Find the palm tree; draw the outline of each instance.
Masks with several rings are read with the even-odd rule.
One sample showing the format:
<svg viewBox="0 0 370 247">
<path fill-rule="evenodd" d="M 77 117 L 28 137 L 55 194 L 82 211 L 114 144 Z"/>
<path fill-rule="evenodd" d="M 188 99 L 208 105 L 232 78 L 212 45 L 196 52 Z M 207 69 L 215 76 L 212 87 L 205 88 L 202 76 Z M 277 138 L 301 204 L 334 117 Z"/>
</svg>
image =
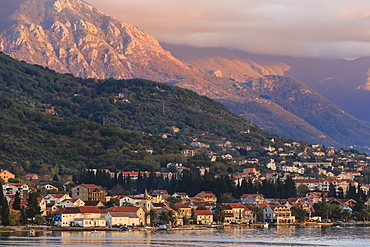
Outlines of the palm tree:
<svg viewBox="0 0 370 247">
<path fill-rule="evenodd" d="M 156 212 L 154 210 L 150 210 L 149 214 L 150 220 L 150 225 L 153 225 L 153 223 L 157 216 Z"/>
<path fill-rule="evenodd" d="M 159 220 L 164 223 L 166 224 L 171 223 L 173 223 L 175 221 L 175 217 L 173 216 L 175 216 L 174 212 L 170 211 L 163 211 L 159 216 Z"/>
<path fill-rule="evenodd" d="M 256 206 L 252 209 L 253 215 L 255 217 L 256 221 L 261 221 L 261 217 L 263 213 L 263 211 L 260 207 Z"/>
</svg>

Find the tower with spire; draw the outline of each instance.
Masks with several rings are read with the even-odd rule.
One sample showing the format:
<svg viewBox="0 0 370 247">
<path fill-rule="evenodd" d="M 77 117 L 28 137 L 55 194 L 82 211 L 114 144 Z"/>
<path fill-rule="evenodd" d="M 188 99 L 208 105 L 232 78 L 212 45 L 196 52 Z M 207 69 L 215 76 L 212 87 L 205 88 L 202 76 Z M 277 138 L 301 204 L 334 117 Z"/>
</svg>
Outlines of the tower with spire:
<svg viewBox="0 0 370 247">
<path fill-rule="evenodd" d="M 141 202 L 141 207 L 144 211 L 146 216 L 145 217 L 145 225 L 148 225 L 150 222 L 150 216 L 149 216 L 151 208 L 151 199 L 149 193 L 148 194 L 146 187 L 145 189 L 142 201 Z"/>
</svg>

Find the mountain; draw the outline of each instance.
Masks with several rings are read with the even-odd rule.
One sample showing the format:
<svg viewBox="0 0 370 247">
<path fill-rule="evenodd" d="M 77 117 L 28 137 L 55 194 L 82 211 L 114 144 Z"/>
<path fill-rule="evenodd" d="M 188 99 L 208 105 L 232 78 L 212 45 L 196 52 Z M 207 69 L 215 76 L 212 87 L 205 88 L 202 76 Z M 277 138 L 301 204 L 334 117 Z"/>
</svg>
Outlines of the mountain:
<svg viewBox="0 0 370 247">
<path fill-rule="evenodd" d="M 212 100 L 207 97 L 198 95 L 192 91 L 161 83 L 139 79 L 122 80 L 108 79 L 102 80 L 77 78 L 69 74 L 60 74 L 47 68 L 17 61 L 0 52 L 0 97 L 5 98 L 11 98 L 19 104 L 33 109 L 39 112 L 46 112 L 73 119 L 78 119 L 82 118 L 99 124 L 119 126 L 125 129 L 159 135 L 170 133 L 187 142 L 191 142 L 192 139 L 220 142 L 225 138 L 234 142 L 238 142 L 242 145 L 247 142 L 255 142 L 255 146 L 265 145 L 272 138 L 278 138 L 262 131 L 257 127 L 249 123 L 242 118 L 226 110 L 222 104 Z M 173 125 L 177 127 L 178 131 L 172 130 Z M 246 136 L 240 132 L 250 132 Z M 280 138 L 287 141 L 288 139 Z"/>
<path fill-rule="evenodd" d="M 177 58 L 164 48 L 150 35 L 139 28 L 120 20 L 110 17 L 82 0 L 17 0 L 10 3 L 0 0 L 0 50 L 20 60 L 48 67 L 62 73 L 70 73 L 76 76 L 87 78 L 114 78 L 118 79 L 141 78 L 153 80 L 189 89 L 223 103 L 230 109 L 274 134 L 281 134 L 290 138 L 336 146 L 367 145 L 369 134 L 365 132 L 368 125 L 344 113 L 341 118 L 332 118 L 331 108 L 324 108 L 330 112 L 320 115 L 320 121 L 315 121 L 291 111 L 286 102 L 261 97 L 260 92 L 252 87 L 244 87 L 251 79 L 272 75 L 286 76 L 292 69 L 292 64 L 277 59 L 272 60 L 268 57 L 255 56 L 241 57 L 223 50 L 224 55 L 210 59 L 208 54 L 198 49 L 196 55 L 193 48 L 182 52 L 186 58 L 173 51 Z M 350 121 L 355 121 L 355 131 L 361 133 L 360 139 L 340 134 L 325 126 L 338 126 L 337 131 L 343 130 Z M 252 113 L 257 109 L 264 111 L 260 114 Z M 320 122 L 328 122 L 328 125 L 315 125 Z M 308 105 L 317 106 L 317 102 L 309 102 Z M 277 88 L 284 91 L 289 86 Z M 329 101 L 320 102 L 332 106 Z M 321 98 L 317 96 L 308 99 L 312 100 Z M 304 101 L 296 104 L 304 106 Z"/>
<path fill-rule="evenodd" d="M 289 107 L 290 101 L 282 98 L 277 101 L 271 102 L 271 98 L 258 100 L 253 98 L 246 102 L 227 99 L 221 99 L 228 109 L 243 116 L 269 132 L 283 135 L 293 138 L 299 138 L 310 142 L 314 140 L 331 145 L 330 141 L 319 138 L 330 137 L 340 143 L 351 145 L 359 144 L 363 146 L 368 146 L 368 142 L 360 136 L 355 138 L 351 133 L 362 133 L 368 136 L 368 129 L 370 117 L 370 109 L 366 106 L 370 105 L 370 94 L 368 87 L 370 62 L 369 58 L 360 58 L 355 60 L 307 58 L 261 55 L 223 48 L 199 48 L 182 45 L 174 45 L 162 43 L 162 46 L 187 65 L 202 71 L 210 73 L 216 70 L 218 75 L 242 85 L 250 82 L 256 79 L 271 75 L 290 77 L 288 81 L 294 84 L 298 81 L 303 91 L 309 89 L 315 97 L 308 98 L 300 96 L 300 100 L 311 101 L 298 103 L 305 108 L 292 111 L 292 107 Z M 304 104 L 311 105 L 312 113 L 303 117 L 299 113 L 308 111 Z M 318 124 L 318 116 L 314 114 L 316 110 L 322 111 L 326 109 L 324 114 L 320 114 L 320 121 L 327 124 Z M 285 87 L 274 87 L 274 89 L 284 92 L 292 86 L 284 83 Z M 258 107 L 259 111 L 265 111 L 259 117 L 252 113 Z M 331 126 L 336 125 L 338 131 L 335 135 Z M 328 107 L 312 108 L 320 104 Z M 255 95 L 259 96 L 259 89 Z M 239 110 L 244 107 L 243 113 Z M 309 132 L 313 133 L 310 139 Z M 318 96 L 316 92 L 325 97 Z M 341 108 L 334 106 L 333 102 Z M 341 117 L 328 117 L 333 115 Z M 350 112 L 350 115 L 342 111 Z M 310 120 L 308 115 L 314 118 Z M 296 125 L 299 121 L 301 126 Z"/>
<path fill-rule="evenodd" d="M 76 174 L 84 168 L 98 168 L 114 170 L 161 170 L 170 162 L 182 162 L 190 167 L 201 164 L 211 167 L 213 172 L 222 172 L 222 166 L 218 162 L 214 163 L 204 159 L 186 157 L 180 152 L 185 149 L 194 149 L 189 145 L 193 142 L 208 144 L 213 151 L 223 153 L 219 147 L 218 143 L 231 142 L 233 147 L 240 146 L 242 151 L 234 149 L 227 150 L 236 158 L 262 156 L 268 153 L 261 148 L 269 145 L 289 151 L 285 143 L 293 140 L 267 133 L 236 115 L 226 110 L 223 105 L 189 90 L 156 82 L 139 79 L 122 80 L 108 79 L 102 80 L 77 78 L 70 74 L 61 74 L 41 66 L 18 61 L 0 52 L 0 168 L 24 169 L 28 172 L 40 172 L 44 174 L 54 174 L 57 168 L 64 174 Z M 303 151 L 305 145 L 300 145 L 300 150 L 294 149 L 297 153 Z M 243 149 L 247 145 L 253 149 L 247 152 Z M 236 163 L 231 166 L 240 167 Z M 148 149 L 154 151 L 149 154 Z"/>
</svg>

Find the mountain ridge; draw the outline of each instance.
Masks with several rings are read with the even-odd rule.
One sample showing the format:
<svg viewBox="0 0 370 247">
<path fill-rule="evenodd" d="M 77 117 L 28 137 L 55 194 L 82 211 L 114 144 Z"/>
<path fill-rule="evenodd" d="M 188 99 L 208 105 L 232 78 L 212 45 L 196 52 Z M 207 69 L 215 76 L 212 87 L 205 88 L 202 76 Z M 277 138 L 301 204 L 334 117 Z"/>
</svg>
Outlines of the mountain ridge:
<svg viewBox="0 0 370 247">
<path fill-rule="evenodd" d="M 229 59 L 221 58 L 212 62 L 212 66 L 227 68 L 227 72 L 219 68 L 211 69 L 202 67 L 202 64 L 192 64 L 187 61 L 178 59 L 167 50 L 163 49 L 156 39 L 139 28 L 120 20 L 111 17 L 98 10 L 91 5 L 79 0 L 44 0 L 40 1 L 20 0 L 8 5 L 4 1 L 0 1 L 0 10 L 11 13 L 0 17 L 0 23 L 4 23 L 0 32 L 0 49 L 16 58 L 27 62 L 49 67 L 63 73 L 70 73 L 80 77 L 91 78 L 115 78 L 119 79 L 136 78 L 148 79 L 193 90 L 201 95 L 205 95 L 220 102 L 233 102 L 228 106 L 235 112 L 239 110 L 229 106 L 236 104 L 243 105 L 244 110 L 240 113 L 249 120 L 248 110 L 250 112 L 249 101 L 271 113 L 268 122 L 264 121 L 263 115 L 259 115 L 257 123 L 265 123 L 266 128 L 273 133 L 284 133 L 284 136 L 319 142 L 326 145 L 347 146 L 359 143 L 364 146 L 368 145 L 366 133 L 359 141 L 350 138 L 342 139 L 338 136 L 332 137 L 327 134 L 328 130 L 319 128 L 304 118 L 300 117 L 284 108 L 281 101 L 274 102 L 268 98 L 260 100 L 261 96 L 258 91 L 244 85 L 249 83 L 252 79 L 272 75 L 285 75 L 290 71 L 292 66 L 282 61 L 269 61 L 266 56 L 256 60 L 254 56 L 246 62 L 242 59 Z M 361 129 L 365 129 L 367 124 L 356 120 L 356 124 Z M 292 126 L 297 126 L 289 129 L 286 125 L 287 121 Z M 286 90 L 282 86 L 279 90 Z M 291 133 L 292 128 L 296 133 Z M 333 121 L 333 118 L 326 121 Z"/>
</svg>

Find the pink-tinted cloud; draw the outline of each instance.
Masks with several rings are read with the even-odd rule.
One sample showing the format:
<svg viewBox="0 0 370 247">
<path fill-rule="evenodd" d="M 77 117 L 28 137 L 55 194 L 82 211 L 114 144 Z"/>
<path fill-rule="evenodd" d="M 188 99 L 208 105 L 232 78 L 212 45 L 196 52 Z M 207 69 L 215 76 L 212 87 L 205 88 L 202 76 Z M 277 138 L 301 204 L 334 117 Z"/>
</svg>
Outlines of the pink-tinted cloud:
<svg viewBox="0 0 370 247">
<path fill-rule="evenodd" d="M 370 55 L 370 1 L 358 0 L 341 0 L 337 1 L 329 0 L 236 0 L 228 1 L 222 0 L 105 0 L 85 0 L 108 14 L 140 27 L 147 31 L 160 41 L 178 44 L 187 44 L 197 46 L 217 46 L 242 49 L 250 52 L 281 55 L 337 57 L 352 58 Z"/>
</svg>

